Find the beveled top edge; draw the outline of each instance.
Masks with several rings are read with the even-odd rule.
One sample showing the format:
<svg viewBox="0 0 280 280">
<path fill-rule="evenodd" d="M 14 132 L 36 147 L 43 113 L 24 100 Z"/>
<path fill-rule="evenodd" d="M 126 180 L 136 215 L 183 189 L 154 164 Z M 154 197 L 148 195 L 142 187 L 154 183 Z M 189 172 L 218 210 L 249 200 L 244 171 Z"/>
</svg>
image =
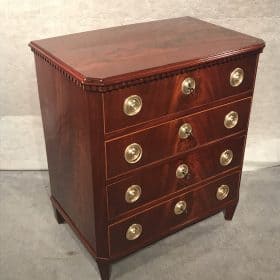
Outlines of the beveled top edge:
<svg viewBox="0 0 280 280">
<path fill-rule="evenodd" d="M 265 45 L 260 48 L 253 49 L 240 52 L 236 54 L 232 54 L 225 56 L 212 58 L 208 57 L 207 59 L 203 60 L 202 59 L 194 63 L 180 67 L 177 66 L 174 70 L 162 71 L 154 71 L 154 74 L 147 75 L 147 73 L 143 73 L 143 76 L 140 74 L 134 76 L 132 75 L 125 80 L 119 80 L 95 79 L 85 77 L 72 69 L 68 69 L 67 70 L 68 66 L 64 66 L 53 60 L 48 56 L 42 53 L 37 51 L 38 50 L 31 45 L 30 46 L 35 55 L 39 56 L 56 69 L 62 73 L 65 77 L 73 82 L 78 86 L 82 87 L 86 91 L 103 93 L 104 92 L 109 92 L 115 90 L 149 82 L 155 80 L 157 80 L 181 74 L 192 71 L 196 69 L 209 67 L 213 65 L 226 63 L 230 61 L 238 59 L 241 57 L 249 55 L 253 55 L 261 53 Z"/>
<path fill-rule="evenodd" d="M 77 84 L 89 91 L 105 92 L 120 88 L 142 83 L 149 81 L 163 78 L 169 76 L 175 75 L 178 73 L 186 72 L 192 69 L 205 67 L 201 65 L 208 66 L 212 64 L 222 63 L 225 61 L 231 60 L 237 57 L 253 53 L 256 54 L 261 53 L 266 44 L 263 40 L 250 36 L 248 36 L 253 44 L 237 49 L 228 49 L 225 51 L 203 57 L 200 57 L 154 67 L 112 76 L 104 77 L 88 77 L 78 71 L 49 52 L 37 43 L 38 41 L 33 41 L 29 43 L 29 45 L 34 53 L 56 68 L 66 76 Z M 216 26 L 209 23 L 209 26 Z M 243 35 L 243 34 L 233 31 L 234 32 Z M 199 21 L 201 20 L 193 19 Z"/>
<path fill-rule="evenodd" d="M 68 65 L 64 63 L 64 62 L 57 58 L 52 56 L 51 54 L 44 50 L 39 47 L 35 42 L 31 41 L 28 45 L 31 49 L 32 52 L 34 52 L 34 54 L 40 57 L 48 63 L 57 68 L 63 71 L 73 78 L 78 82 L 82 84 L 84 84 L 86 80 L 86 77 Z"/>
</svg>

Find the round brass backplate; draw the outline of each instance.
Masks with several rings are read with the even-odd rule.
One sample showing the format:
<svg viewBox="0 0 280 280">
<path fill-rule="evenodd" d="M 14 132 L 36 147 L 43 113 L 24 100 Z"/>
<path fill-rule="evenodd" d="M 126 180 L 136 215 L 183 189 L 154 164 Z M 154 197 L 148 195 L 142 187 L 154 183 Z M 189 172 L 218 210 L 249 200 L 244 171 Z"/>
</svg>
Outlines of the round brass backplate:
<svg viewBox="0 0 280 280">
<path fill-rule="evenodd" d="M 241 68 L 236 68 L 231 72 L 230 77 L 230 84 L 232 87 L 236 87 L 240 85 L 243 81 L 244 77 L 244 70 Z"/>
<path fill-rule="evenodd" d="M 189 137 L 192 133 L 192 126 L 188 123 L 184 123 L 184 124 L 180 126 L 178 133 L 180 138 L 183 139 L 185 139 Z"/>
<path fill-rule="evenodd" d="M 233 158 L 233 154 L 232 150 L 228 149 L 223 152 L 222 153 L 220 156 L 220 163 L 222 166 L 226 166 L 230 164 Z"/>
<path fill-rule="evenodd" d="M 238 121 L 238 113 L 234 111 L 229 112 L 225 117 L 224 120 L 224 126 L 229 129 L 233 128 L 237 125 Z"/>
<path fill-rule="evenodd" d="M 140 198 L 141 194 L 141 187 L 138 185 L 131 185 L 127 190 L 125 194 L 125 199 L 127 203 L 133 203 L 137 201 Z"/>
<path fill-rule="evenodd" d="M 142 150 L 141 146 L 137 143 L 133 143 L 126 147 L 124 154 L 125 159 L 128 163 L 132 164 L 137 162 L 141 159 L 142 155 Z"/>
<path fill-rule="evenodd" d="M 129 240 L 135 240 L 139 238 L 142 232 L 142 226 L 139 224 L 132 224 L 127 230 L 126 235 L 126 239 Z"/>
<path fill-rule="evenodd" d="M 186 211 L 187 206 L 186 201 L 182 201 L 184 200 L 177 202 L 174 208 L 174 211 L 175 215 L 179 215 L 185 213 L 183 212 L 187 212 Z"/>
<path fill-rule="evenodd" d="M 141 111 L 142 105 L 142 100 L 140 96 L 136 95 L 132 95 L 128 97 L 127 97 L 124 102 L 123 105 L 123 110 L 125 114 L 129 116 L 133 116 L 137 114 Z"/>
<path fill-rule="evenodd" d="M 227 185 L 222 185 L 217 189 L 216 196 L 218 200 L 222 200 L 226 198 L 228 196 L 229 192 L 229 186 Z"/>
<path fill-rule="evenodd" d="M 176 172 L 176 176 L 178 179 L 182 179 L 186 177 L 188 175 L 189 169 L 187 164 L 181 164 L 177 167 Z"/>
<path fill-rule="evenodd" d="M 191 77 L 187 77 L 187 78 L 183 80 L 181 87 L 181 90 L 183 94 L 188 95 L 193 93 L 195 89 L 196 85 L 195 80 Z"/>
</svg>

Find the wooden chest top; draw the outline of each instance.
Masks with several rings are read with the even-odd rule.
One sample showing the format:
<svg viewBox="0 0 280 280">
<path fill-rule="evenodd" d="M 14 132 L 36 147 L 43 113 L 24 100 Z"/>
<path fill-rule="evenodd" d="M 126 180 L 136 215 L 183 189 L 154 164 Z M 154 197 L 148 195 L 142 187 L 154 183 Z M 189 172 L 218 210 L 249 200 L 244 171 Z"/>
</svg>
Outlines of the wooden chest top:
<svg viewBox="0 0 280 280">
<path fill-rule="evenodd" d="M 33 50 L 38 52 L 64 71 L 78 83 L 87 85 L 108 85 L 145 77 L 178 69 L 208 62 L 238 54 L 259 51 L 264 47 L 264 42 L 259 39 L 196 19 L 189 17 L 179 18 L 149 22 L 79 33 L 31 42 L 30 45 Z"/>
</svg>

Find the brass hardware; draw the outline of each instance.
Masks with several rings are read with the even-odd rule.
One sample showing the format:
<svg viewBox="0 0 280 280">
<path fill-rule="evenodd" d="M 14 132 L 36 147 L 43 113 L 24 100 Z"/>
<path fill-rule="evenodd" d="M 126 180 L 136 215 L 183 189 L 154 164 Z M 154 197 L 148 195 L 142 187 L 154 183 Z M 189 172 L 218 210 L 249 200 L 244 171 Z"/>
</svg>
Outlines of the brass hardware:
<svg viewBox="0 0 280 280">
<path fill-rule="evenodd" d="M 192 133 L 192 126 L 188 123 L 184 123 L 184 124 L 180 126 L 179 131 L 178 133 L 180 138 L 183 139 L 185 139 L 189 137 Z"/>
<path fill-rule="evenodd" d="M 127 240 L 135 240 L 140 237 L 140 236 L 142 232 L 142 226 L 139 224 L 133 224 L 127 229 L 126 236 Z"/>
<path fill-rule="evenodd" d="M 178 166 L 176 170 L 176 176 L 178 179 L 182 179 L 186 177 L 189 171 L 188 166 L 186 164 L 182 164 Z"/>
<path fill-rule="evenodd" d="M 138 185 L 131 185 L 127 190 L 125 195 L 125 199 L 127 203 L 133 203 L 137 201 L 140 198 L 141 194 L 141 187 Z"/>
<path fill-rule="evenodd" d="M 241 68 L 236 68 L 231 72 L 230 77 L 230 84 L 232 87 L 236 87 L 240 85 L 243 81 L 244 77 L 244 70 Z"/>
<path fill-rule="evenodd" d="M 128 145 L 125 150 L 124 155 L 126 161 L 131 164 L 138 162 L 141 159 L 142 155 L 142 149 L 140 145 L 136 143 L 135 143 Z"/>
<path fill-rule="evenodd" d="M 230 150 L 228 149 L 224 151 L 220 156 L 220 163 L 222 166 L 226 166 L 230 164 L 233 158 L 233 152 Z"/>
<path fill-rule="evenodd" d="M 186 212 L 187 205 L 185 201 L 181 201 L 177 202 L 174 208 L 174 213 L 177 215 L 179 215 L 185 212 Z"/>
<path fill-rule="evenodd" d="M 189 77 L 188 77 L 182 82 L 181 89 L 183 94 L 188 95 L 193 93 L 195 89 L 195 80 L 193 78 Z"/>
<path fill-rule="evenodd" d="M 140 96 L 136 95 L 132 95 L 128 97 L 127 97 L 124 102 L 123 105 L 123 110 L 125 114 L 129 116 L 133 116 L 139 113 L 142 107 L 142 100 Z"/>
<path fill-rule="evenodd" d="M 237 125 L 238 121 L 238 113 L 234 111 L 229 112 L 225 117 L 224 120 L 224 126 L 229 129 L 233 128 Z"/>
<path fill-rule="evenodd" d="M 218 200 L 222 200 L 224 199 L 228 196 L 229 192 L 229 186 L 227 185 L 221 185 L 217 190 L 216 196 Z"/>
</svg>

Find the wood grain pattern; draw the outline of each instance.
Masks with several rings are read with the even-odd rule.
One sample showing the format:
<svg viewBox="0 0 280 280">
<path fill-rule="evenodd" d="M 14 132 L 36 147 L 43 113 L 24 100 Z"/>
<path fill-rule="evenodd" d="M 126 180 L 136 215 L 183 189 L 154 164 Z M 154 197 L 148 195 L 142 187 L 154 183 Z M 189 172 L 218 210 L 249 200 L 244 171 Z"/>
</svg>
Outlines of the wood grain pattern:
<svg viewBox="0 0 280 280">
<path fill-rule="evenodd" d="M 243 134 L 232 138 L 223 140 L 201 148 L 196 149 L 172 159 L 163 164 L 161 163 L 153 167 L 142 169 L 132 175 L 127 175 L 124 180 L 119 181 L 107 187 L 108 191 L 108 209 L 110 218 L 112 219 L 127 211 L 135 209 L 137 212 L 137 207 L 141 206 L 148 202 L 155 200 L 161 197 L 185 188 L 189 188 L 194 184 L 208 178 L 237 167 L 241 167 L 243 156 L 242 152 L 245 139 Z M 141 186 L 142 194 L 140 198 L 137 202 L 130 204 L 125 201 L 125 193 L 128 187 L 135 184 Z M 220 154 L 227 149 L 231 149 L 234 154 L 233 160 L 229 166 L 221 166 L 219 162 Z M 177 167 L 182 163 L 187 164 L 189 168 L 189 173 L 187 177 L 182 179 L 177 179 L 176 174 Z"/>
<path fill-rule="evenodd" d="M 30 46 L 50 59 L 52 63 L 65 70 L 74 78 L 84 84 L 104 85 L 118 83 L 125 81 L 161 73 L 208 62 L 229 56 L 254 51 L 260 52 L 265 45 L 262 40 L 190 17 L 179 18 L 149 22 L 86 32 L 46 39 L 31 42 Z"/>
<path fill-rule="evenodd" d="M 113 91 L 104 95 L 105 121 L 105 131 L 108 132 L 148 121 L 152 119 L 189 109 L 197 108 L 202 105 L 211 103 L 217 100 L 226 98 L 253 89 L 257 56 L 253 55 L 244 58 L 220 65 L 216 65 L 208 68 L 195 70 L 195 71 L 172 77 L 167 79 L 159 80 L 145 84 L 127 88 L 122 90 Z M 136 94 L 142 98 L 143 105 L 141 110 L 136 116 L 128 116 L 124 114 L 123 109 L 124 100 L 129 96 Z M 229 80 L 230 74 L 236 67 L 241 67 L 245 72 L 244 80 L 240 86 L 236 87 L 231 87 Z M 181 91 L 181 87 L 182 81 L 187 77 L 193 77 L 196 81 L 196 88 L 194 93 L 186 96 Z"/>
<path fill-rule="evenodd" d="M 107 259 L 109 256 L 107 228 L 107 195 L 105 185 L 105 180 L 106 162 L 105 155 L 104 130 L 103 112 L 102 99 L 102 95 L 93 95 L 85 92 L 87 99 L 89 126 L 90 135 L 89 136 L 90 142 L 91 172 L 93 184 L 93 197 L 92 197 L 94 208 L 94 212 L 95 230 L 93 234 L 95 235 L 97 245 L 96 249 L 97 257 L 100 259 Z M 83 150 L 83 145 L 79 147 Z"/>
<path fill-rule="evenodd" d="M 107 177 L 110 178 L 159 160 L 181 153 L 202 145 L 247 129 L 247 125 L 248 121 L 251 103 L 251 99 L 249 98 L 205 111 L 178 119 L 159 126 L 154 127 L 128 135 L 106 142 L 107 170 Z M 124 152 L 127 146 L 133 143 L 137 143 L 141 146 L 143 151 L 142 158 L 136 163 L 131 164 L 126 161 L 124 157 Z M 236 111 L 239 115 L 239 121 L 235 128 L 229 129 L 224 126 L 224 117 L 231 111 Z M 192 135 L 186 139 L 181 139 L 178 134 L 179 128 L 183 123 L 189 123 L 192 127 Z"/>
<path fill-rule="evenodd" d="M 216 107 L 229 103 L 250 97 L 252 98 L 253 90 L 249 90 L 251 91 L 246 91 L 239 94 L 234 95 L 221 99 L 219 99 L 210 103 L 207 103 L 198 107 L 191 107 L 185 110 L 172 113 L 147 121 L 130 126 L 108 132 L 105 132 L 105 141 L 109 141 L 135 132 L 144 130 L 151 127 L 158 126 L 167 122 L 190 115 Z"/>
<path fill-rule="evenodd" d="M 108 280 L 110 276 L 110 266 L 112 262 L 187 226 L 222 211 L 226 220 L 232 220 L 238 201 L 240 179 L 251 104 L 259 55 L 265 44 L 259 39 L 188 17 L 184 17 L 81 33 L 34 41 L 29 44 L 34 53 L 41 109 L 45 136 L 51 187 L 51 199 L 57 223 L 67 222 L 92 256 L 96 259 L 102 280 Z M 137 116 L 129 117 L 123 113 L 123 101 L 131 94 L 139 94 L 143 101 L 143 108 Z M 144 150 L 143 157 L 139 163 L 130 165 L 125 162 L 123 156 L 124 148 L 133 142 L 139 142 Z M 125 190 L 134 183 L 142 187 L 142 195 L 135 204 L 127 204 L 124 199 Z M 127 241 L 124 234 L 131 223 L 142 223 L 143 233 L 136 241 Z M 245 70 L 245 79 L 241 85 L 233 88 L 229 82 L 229 74 L 236 66 Z M 181 83 L 188 75 L 196 79 L 196 89 L 193 95 L 185 96 L 181 93 Z M 239 115 L 238 125 L 232 129 L 224 128 L 224 117 L 231 110 L 237 111 Z M 178 128 L 185 122 L 191 123 L 194 131 L 189 139 L 181 140 L 178 136 Z M 223 201 L 216 200 L 216 191 L 220 184 L 228 184 L 230 188 L 229 196 Z M 221 166 L 219 162 L 220 154 L 227 149 L 233 150 L 233 161 L 227 166 Z M 174 216 L 174 204 L 182 199 L 186 200 L 188 213 Z M 183 179 L 176 179 L 176 169 L 181 162 L 189 166 L 189 175 Z"/>
<path fill-rule="evenodd" d="M 226 203 L 233 201 L 238 201 L 239 181 L 240 172 L 235 174 L 228 176 L 196 189 L 187 192 L 175 198 L 163 203 L 118 223 L 114 224 L 109 227 L 110 241 L 110 254 L 112 257 L 137 250 L 140 247 L 151 240 L 156 240 L 159 236 L 175 229 L 177 230 L 198 219 L 205 214 L 210 212 L 214 209 L 219 209 L 220 211 L 225 208 Z M 142 224 L 143 231 L 142 235 L 136 240 L 130 241 L 126 239 L 126 232 L 129 226 L 135 223 Z M 226 184 L 230 187 L 230 191 L 228 197 L 220 202 L 216 197 L 217 188 L 222 184 Z M 174 205 L 181 200 L 187 201 L 187 212 L 178 216 L 174 214 Z"/>
<path fill-rule="evenodd" d="M 60 204 L 84 237 L 96 251 L 96 240 L 95 236 L 93 194 L 91 171 L 90 142 L 89 122 L 86 96 L 82 90 L 59 74 L 59 72 L 53 71 L 52 67 L 39 58 L 35 57 L 39 93 L 41 109 L 46 145 L 49 172 L 51 188 L 51 193 Z"/>
</svg>

